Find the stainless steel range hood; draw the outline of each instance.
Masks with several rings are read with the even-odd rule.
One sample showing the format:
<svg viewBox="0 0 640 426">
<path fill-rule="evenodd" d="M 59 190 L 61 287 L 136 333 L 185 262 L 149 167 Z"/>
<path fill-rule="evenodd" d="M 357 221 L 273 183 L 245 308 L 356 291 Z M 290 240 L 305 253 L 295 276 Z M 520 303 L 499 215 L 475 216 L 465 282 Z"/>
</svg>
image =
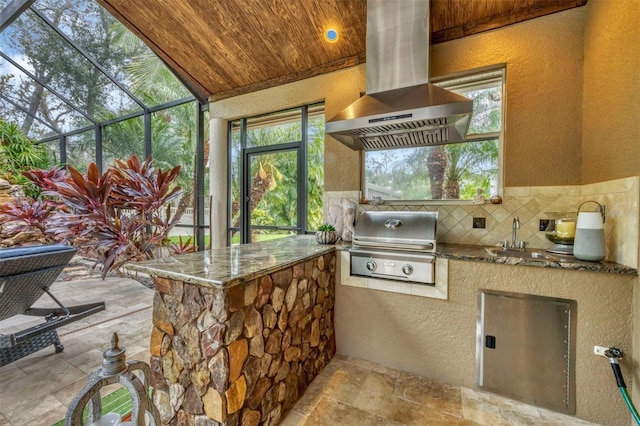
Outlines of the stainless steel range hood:
<svg viewBox="0 0 640 426">
<path fill-rule="evenodd" d="M 472 100 L 428 83 L 429 49 L 429 0 L 367 0 L 366 78 L 366 95 L 326 122 L 326 133 L 354 150 L 372 150 L 431 145 L 464 141 L 472 112 Z"/>
</svg>

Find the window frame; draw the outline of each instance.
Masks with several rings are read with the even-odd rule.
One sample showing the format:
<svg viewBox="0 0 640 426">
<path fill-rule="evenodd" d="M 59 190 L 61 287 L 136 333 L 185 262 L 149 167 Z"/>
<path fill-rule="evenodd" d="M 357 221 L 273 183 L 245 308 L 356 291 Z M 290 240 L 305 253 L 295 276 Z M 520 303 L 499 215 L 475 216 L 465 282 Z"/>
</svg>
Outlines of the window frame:
<svg viewBox="0 0 640 426">
<path fill-rule="evenodd" d="M 497 189 L 495 193 L 483 194 L 487 200 L 494 195 L 504 196 L 504 154 L 506 119 L 506 64 L 500 64 L 493 66 L 480 68 L 468 71 L 438 77 L 430 80 L 430 82 L 443 88 L 456 92 L 462 88 L 469 87 L 475 87 L 475 82 L 484 81 L 487 85 L 500 79 L 502 92 L 501 103 L 501 127 L 499 132 L 492 132 L 477 134 L 467 134 L 466 141 L 478 142 L 486 140 L 497 139 L 498 143 L 498 170 L 496 178 Z M 447 199 L 434 199 L 408 200 L 385 200 L 385 204 L 390 205 L 468 205 L 473 204 L 473 200 Z M 361 160 L 360 190 L 364 197 L 366 189 L 366 153 L 362 153 Z"/>
<path fill-rule="evenodd" d="M 298 197 L 297 202 L 297 218 L 296 225 L 292 230 L 298 235 L 314 233 L 309 227 L 309 213 L 307 200 L 309 192 L 309 172 L 310 150 L 309 125 L 310 119 L 319 115 L 325 116 L 325 103 L 323 101 L 252 116 L 237 118 L 228 122 L 227 142 L 228 146 L 227 171 L 228 169 L 227 184 L 227 245 L 231 246 L 234 233 L 240 233 L 240 244 L 251 243 L 249 234 L 254 227 L 246 213 L 250 210 L 248 203 L 249 193 L 251 183 L 246 170 L 250 157 L 271 152 L 276 153 L 280 152 L 293 151 L 297 152 L 298 170 L 296 181 Z M 260 147 L 248 146 L 247 135 L 251 121 L 257 121 L 261 126 L 272 121 L 274 125 L 287 121 L 287 114 L 300 119 L 300 140 L 289 140 Z M 240 148 L 238 164 L 239 194 L 239 226 L 234 226 L 232 214 L 233 206 L 233 182 L 234 178 L 233 167 L 234 156 L 233 152 L 234 132 L 239 132 L 238 137 Z M 275 226 L 259 226 L 264 229 L 277 229 L 283 227 Z M 265 121 L 259 120 L 265 117 Z"/>
</svg>

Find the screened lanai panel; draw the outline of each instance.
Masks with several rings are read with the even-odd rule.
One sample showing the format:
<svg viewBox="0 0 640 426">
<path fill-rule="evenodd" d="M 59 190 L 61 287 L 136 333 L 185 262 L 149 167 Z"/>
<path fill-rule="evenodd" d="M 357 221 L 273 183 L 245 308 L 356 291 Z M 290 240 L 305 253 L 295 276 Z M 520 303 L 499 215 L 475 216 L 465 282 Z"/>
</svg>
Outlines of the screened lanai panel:
<svg viewBox="0 0 640 426">
<path fill-rule="evenodd" d="M 1 97 L 0 98 L 0 119 L 4 120 L 10 123 L 19 123 L 24 121 L 26 117 L 26 114 L 19 110 L 15 108 Z"/>
<path fill-rule="evenodd" d="M 67 163 L 83 173 L 86 172 L 90 163 L 95 162 L 96 154 L 95 139 L 95 135 L 94 131 L 89 131 L 73 135 L 67 137 Z"/>
<path fill-rule="evenodd" d="M 197 129 L 196 116 L 196 102 L 190 102 L 185 104 L 162 110 L 152 114 L 151 126 L 152 130 L 152 153 L 155 166 L 164 169 L 169 169 L 177 166 L 181 167 L 177 184 L 187 191 L 192 191 L 195 173 L 195 153 Z"/>
<path fill-rule="evenodd" d="M 0 119 L 4 120 L 10 123 L 14 123 L 20 127 L 27 125 L 32 121 L 26 134 L 31 139 L 41 139 L 47 137 L 51 137 L 59 134 L 40 122 L 34 119 L 30 119 L 28 115 L 22 110 L 16 107 L 16 104 L 11 102 L 0 93 Z"/>
<path fill-rule="evenodd" d="M 322 210 L 324 190 L 324 145 L 325 135 L 324 131 L 325 125 L 324 104 L 310 106 L 308 110 L 307 145 L 307 182 L 307 230 L 316 230 L 323 222 L 323 214 Z"/>
<path fill-rule="evenodd" d="M 145 156 L 144 137 L 144 119 L 140 116 L 108 125 L 103 128 L 102 132 L 103 142 L 102 140 L 103 154 L 103 170 L 114 164 L 116 160 L 126 161 L 134 153 L 140 160 L 144 160 Z"/>
<path fill-rule="evenodd" d="M 46 147 L 47 151 L 49 154 L 49 158 L 53 165 L 61 165 L 60 158 L 61 158 L 60 153 L 60 144 L 59 140 L 54 140 L 41 144 Z"/>
<path fill-rule="evenodd" d="M 302 138 L 302 123 L 300 108 L 289 111 L 285 111 L 251 118 L 247 119 L 247 147 L 256 147 L 300 141 Z"/>
<path fill-rule="evenodd" d="M 116 80 L 143 102 L 147 106 L 154 106 L 189 96 L 190 94 L 163 62 L 137 37 L 94 1 L 76 0 L 62 3 L 58 0 L 37 0 L 32 7 L 52 22 L 58 22 L 57 26 L 69 39 L 92 57 Z"/>
<path fill-rule="evenodd" d="M 241 121 L 238 120 L 231 123 L 230 138 L 230 145 L 229 184 L 230 210 L 229 215 L 230 219 L 229 228 L 239 229 L 241 225 L 240 209 L 241 199 L 241 172 L 242 168 L 241 127 Z M 240 232 L 235 230 L 230 233 L 230 241 L 234 244 L 240 244 Z"/>
<path fill-rule="evenodd" d="M 105 120 L 143 109 L 123 91 L 114 84 L 97 68 L 50 27 L 31 10 L 27 9 L 4 31 L 0 34 L 0 44 L 4 53 L 11 57 L 44 84 L 48 85 L 51 89 L 67 99 L 91 118 L 97 121 Z M 88 31 L 86 37 L 94 37 Z M 95 42 L 100 43 L 100 39 L 96 37 Z M 56 120 L 55 116 L 50 120 Z"/>
<path fill-rule="evenodd" d="M 91 121 L 70 105 L 48 90 L 10 62 L 0 57 L 0 80 L 2 116 L 5 120 L 15 122 L 31 140 L 39 140 L 44 139 L 57 133 L 52 128 L 66 132 L 92 125 Z M 11 105 L 17 110 L 27 111 L 35 118 L 28 120 L 26 115 L 20 115 L 21 118 L 5 116 L 5 107 Z M 5 54 L 24 68 L 29 67 L 26 58 L 5 52 L 6 44 L 0 44 Z"/>
</svg>

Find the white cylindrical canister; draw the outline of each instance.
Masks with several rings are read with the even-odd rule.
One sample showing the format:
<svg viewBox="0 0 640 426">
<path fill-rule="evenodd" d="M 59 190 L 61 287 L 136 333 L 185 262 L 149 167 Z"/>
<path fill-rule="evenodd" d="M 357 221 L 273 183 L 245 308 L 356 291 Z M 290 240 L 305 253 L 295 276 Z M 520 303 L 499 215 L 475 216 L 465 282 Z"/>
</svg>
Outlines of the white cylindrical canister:
<svg viewBox="0 0 640 426">
<path fill-rule="evenodd" d="M 599 261 L 604 259 L 606 255 L 606 249 L 604 231 L 604 218 L 603 207 L 597 202 L 600 207 L 600 211 L 590 212 L 584 212 L 579 209 L 577 218 L 575 236 L 573 250 L 573 254 L 577 259 L 591 261 Z"/>
</svg>

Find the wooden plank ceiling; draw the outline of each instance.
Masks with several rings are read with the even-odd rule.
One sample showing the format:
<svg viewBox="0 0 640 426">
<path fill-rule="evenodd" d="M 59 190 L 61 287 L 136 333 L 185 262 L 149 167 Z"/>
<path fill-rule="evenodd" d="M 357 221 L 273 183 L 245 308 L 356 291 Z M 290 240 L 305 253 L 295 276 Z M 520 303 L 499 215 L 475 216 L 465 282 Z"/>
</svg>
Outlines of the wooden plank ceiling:
<svg viewBox="0 0 640 426">
<path fill-rule="evenodd" d="M 201 101 L 222 99 L 306 78 L 359 64 L 365 62 L 366 14 L 366 0 L 165 0 L 159 1 L 137 0 L 97 0 L 107 10 L 143 40 L 162 58 Z M 431 43 L 439 43 L 475 34 L 586 4 L 587 0 L 431 0 Z M 340 32 L 340 39 L 334 43 L 325 42 L 323 35 L 325 30 L 331 26 Z"/>
</svg>

